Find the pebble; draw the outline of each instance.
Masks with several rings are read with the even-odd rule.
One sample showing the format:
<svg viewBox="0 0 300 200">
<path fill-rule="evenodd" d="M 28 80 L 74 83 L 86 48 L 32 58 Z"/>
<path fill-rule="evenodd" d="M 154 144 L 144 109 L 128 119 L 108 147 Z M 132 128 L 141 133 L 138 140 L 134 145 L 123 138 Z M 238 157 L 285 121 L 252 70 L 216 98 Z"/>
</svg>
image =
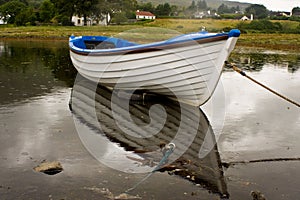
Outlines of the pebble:
<svg viewBox="0 0 300 200">
<path fill-rule="evenodd" d="M 60 162 L 54 161 L 52 162 L 42 162 L 41 164 L 34 168 L 34 170 L 38 172 L 42 172 L 49 175 L 54 175 L 61 172 L 62 170 L 63 172 L 63 168 Z"/>
</svg>

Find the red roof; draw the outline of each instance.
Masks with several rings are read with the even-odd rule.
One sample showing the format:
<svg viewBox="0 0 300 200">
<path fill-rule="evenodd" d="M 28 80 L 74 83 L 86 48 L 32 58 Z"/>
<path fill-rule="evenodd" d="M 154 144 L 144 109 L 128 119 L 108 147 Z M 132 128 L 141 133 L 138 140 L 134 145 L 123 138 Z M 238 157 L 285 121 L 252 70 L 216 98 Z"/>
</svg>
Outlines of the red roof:
<svg viewBox="0 0 300 200">
<path fill-rule="evenodd" d="M 146 11 L 138 11 L 137 10 L 136 15 L 145 16 L 156 16 L 150 12 Z"/>
</svg>

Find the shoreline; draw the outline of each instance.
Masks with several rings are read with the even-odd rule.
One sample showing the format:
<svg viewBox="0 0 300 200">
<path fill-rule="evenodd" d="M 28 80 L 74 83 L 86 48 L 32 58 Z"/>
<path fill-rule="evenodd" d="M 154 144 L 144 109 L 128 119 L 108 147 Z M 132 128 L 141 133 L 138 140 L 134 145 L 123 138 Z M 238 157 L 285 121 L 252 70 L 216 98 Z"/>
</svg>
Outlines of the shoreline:
<svg viewBox="0 0 300 200">
<path fill-rule="evenodd" d="M 175 27 L 172 27 L 172 22 L 163 26 L 155 26 L 155 24 L 143 25 L 122 25 L 106 26 L 78 27 L 72 26 L 68 27 L 60 26 L 37 26 L 17 27 L 6 25 L 0 25 L 0 41 L 59 41 L 67 42 L 71 35 L 79 36 L 82 35 L 97 35 L 121 37 L 125 37 L 124 39 L 140 43 L 144 43 L 155 42 L 171 38 L 179 34 L 198 31 L 197 25 L 189 27 L 188 25 L 184 28 L 179 30 Z M 248 47 L 263 48 L 293 52 L 299 52 L 300 46 L 300 39 L 299 34 L 269 33 L 242 33 L 237 43 L 237 47 Z M 158 23 L 160 22 L 163 20 L 159 20 Z M 220 25 L 219 29 L 222 29 Z"/>
<path fill-rule="evenodd" d="M 291 42 L 282 41 L 277 37 L 282 35 L 280 34 L 274 34 L 271 36 L 276 36 L 277 39 L 271 38 L 271 40 L 276 40 L 273 42 L 271 42 L 265 37 L 270 34 L 246 34 L 241 36 L 236 45 L 236 47 L 243 48 L 243 47 L 248 48 L 270 49 L 280 51 L 286 51 L 290 53 L 294 53 L 299 52 L 300 46 L 300 41 L 296 42 L 292 40 L 291 39 Z M 43 41 L 48 42 L 46 41 L 61 42 L 68 42 L 69 38 L 68 36 L 50 36 L 46 37 L 40 36 L 35 36 L 29 35 L 27 36 L 19 36 L 15 37 L 11 36 L 0 36 L 0 41 Z M 299 35 L 293 34 L 286 34 L 286 36 L 298 39 Z M 252 39 L 254 37 L 257 39 Z"/>
</svg>

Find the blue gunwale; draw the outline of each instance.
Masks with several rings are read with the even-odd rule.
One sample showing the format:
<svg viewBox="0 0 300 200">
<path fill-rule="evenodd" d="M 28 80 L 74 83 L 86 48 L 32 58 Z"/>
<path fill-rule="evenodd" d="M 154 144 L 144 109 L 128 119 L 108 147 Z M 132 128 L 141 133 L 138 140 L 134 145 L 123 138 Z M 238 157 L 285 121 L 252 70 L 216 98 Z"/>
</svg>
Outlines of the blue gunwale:
<svg viewBox="0 0 300 200">
<path fill-rule="evenodd" d="M 100 36 L 78 36 L 80 37 L 71 36 L 69 39 L 69 44 L 70 50 L 76 53 L 81 54 L 112 54 L 128 52 L 134 53 L 138 53 L 142 52 L 149 51 L 161 50 L 167 48 L 175 48 L 179 46 L 191 45 L 193 44 L 210 42 L 214 41 L 225 40 L 231 37 L 239 37 L 241 32 L 237 29 L 233 29 L 229 32 L 220 33 L 216 33 L 200 32 L 180 35 L 170 39 L 163 41 L 146 44 L 141 44 L 130 42 L 126 40 L 121 39 L 112 37 Z M 114 44 L 116 48 L 106 49 L 87 49 L 85 45 L 84 41 L 95 42 L 108 42 Z"/>
</svg>

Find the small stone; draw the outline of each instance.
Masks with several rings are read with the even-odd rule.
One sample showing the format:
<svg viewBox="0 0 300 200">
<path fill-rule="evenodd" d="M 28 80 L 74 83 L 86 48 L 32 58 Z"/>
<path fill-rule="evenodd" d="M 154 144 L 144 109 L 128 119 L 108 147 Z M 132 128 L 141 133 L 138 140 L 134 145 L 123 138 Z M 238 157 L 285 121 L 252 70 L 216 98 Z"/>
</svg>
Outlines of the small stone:
<svg viewBox="0 0 300 200">
<path fill-rule="evenodd" d="M 27 152 L 22 152 L 21 155 L 26 156 L 30 154 Z"/>
<path fill-rule="evenodd" d="M 44 162 L 42 163 L 38 166 L 33 169 L 38 172 L 42 172 L 49 175 L 54 175 L 61 172 L 62 170 L 63 172 L 63 168 L 60 162 L 55 161 L 53 162 Z"/>
<path fill-rule="evenodd" d="M 123 193 L 119 195 L 114 197 L 114 199 L 124 200 L 133 199 L 140 199 L 142 198 L 138 196 L 134 196 L 124 193 Z"/>
<path fill-rule="evenodd" d="M 251 195 L 253 199 L 254 200 L 266 200 L 265 196 L 259 191 L 251 191 Z"/>
</svg>

